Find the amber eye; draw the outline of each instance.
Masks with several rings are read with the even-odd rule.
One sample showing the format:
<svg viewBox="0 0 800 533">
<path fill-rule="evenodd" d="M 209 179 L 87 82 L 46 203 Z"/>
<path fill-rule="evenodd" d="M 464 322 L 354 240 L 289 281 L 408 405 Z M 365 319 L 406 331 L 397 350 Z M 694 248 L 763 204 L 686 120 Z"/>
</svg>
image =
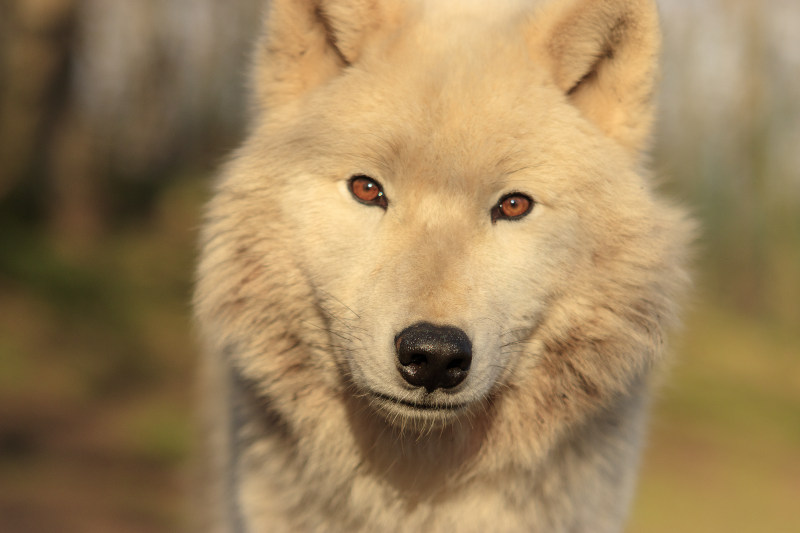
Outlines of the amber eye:
<svg viewBox="0 0 800 533">
<path fill-rule="evenodd" d="M 491 218 L 493 223 L 500 219 L 515 220 L 523 217 L 527 215 L 534 205 L 534 201 L 526 195 L 519 193 L 512 193 L 503 197 L 495 207 L 491 210 Z"/>
<path fill-rule="evenodd" d="M 364 175 L 355 175 L 349 181 L 349 188 L 355 199 L 362 203 L 369 205 L 376 205 L 386 210 L 388 203 L 381 186 L 376 180 Z"/>
</svg>

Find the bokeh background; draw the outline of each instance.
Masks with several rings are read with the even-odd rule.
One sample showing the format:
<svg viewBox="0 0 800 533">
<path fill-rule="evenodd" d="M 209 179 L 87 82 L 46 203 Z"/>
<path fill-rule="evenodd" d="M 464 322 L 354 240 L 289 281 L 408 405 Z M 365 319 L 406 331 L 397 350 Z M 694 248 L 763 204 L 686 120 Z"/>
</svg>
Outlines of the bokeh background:
<svg viewBox="0 0 800 533">
<path fill-rule="evenodd" d="M 242 137 L 247 106 L 244 85 L 249 44 L 257 30 L 261 0 L 1 0 L 0 5 L 0 532 L 168 532 L 188 530 L 186 494 L 192 491 L 194 345 L 189 308 L 196 229 L 213 170 Z M 653 160 L 665 192 L 692 209 L 704 227 L 696 255 L 697 288 L 673 347 L 675 362 L 657 401 L 629 532 L 800 532 L 800 3 L 795 0 L 661 0 L 665 42 L 659 133 Z"/>
</svg>

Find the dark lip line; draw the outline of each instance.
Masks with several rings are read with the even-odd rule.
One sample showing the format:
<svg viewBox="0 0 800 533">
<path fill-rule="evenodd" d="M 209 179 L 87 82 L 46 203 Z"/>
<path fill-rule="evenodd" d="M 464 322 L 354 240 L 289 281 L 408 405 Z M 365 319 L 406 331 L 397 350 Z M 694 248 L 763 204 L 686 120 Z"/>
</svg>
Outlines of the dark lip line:
<svg viewBox="0 0 800 533">
<path fill-rule="evenodd" d="M 464 403 L 452 405 L 432 404 L 423 404 L 401 399 L 381 393 L 372 390 L 368 390 L 371 395 L 383 400 L 420 410 L 431 411 L 454 411 L 466 408 L 467 404 Z"/>
</svg>

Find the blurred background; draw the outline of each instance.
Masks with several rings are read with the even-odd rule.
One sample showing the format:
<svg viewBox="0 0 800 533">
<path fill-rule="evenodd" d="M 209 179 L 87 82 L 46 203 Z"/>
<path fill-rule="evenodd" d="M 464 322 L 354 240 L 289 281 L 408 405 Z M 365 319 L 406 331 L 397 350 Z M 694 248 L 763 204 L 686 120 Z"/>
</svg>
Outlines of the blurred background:
<svg viewBox="0 0 800 533">
<path fill-rule="evenodd" d="M 191 329 L 190 301 L 196 228 L 213 171 L 242 137 L 246 103 L 244 80 L 249 44 L 257 30 L 261 0 L 1 0 L 0 5 L 0 532 L 168 532 L 186 530 L 191 476 L 195 346 Z M 697 254 L 697 287 L 681 333 L 674 342 L 675 362 L 658 398 L 629 532 L 800 532 L 800 62 L 800 3 L 795 0 L 661 0 L 665 46 L 658 141 L 653 160 L 666 193 L 691 208 L 704 227 Z"/>
</svg>

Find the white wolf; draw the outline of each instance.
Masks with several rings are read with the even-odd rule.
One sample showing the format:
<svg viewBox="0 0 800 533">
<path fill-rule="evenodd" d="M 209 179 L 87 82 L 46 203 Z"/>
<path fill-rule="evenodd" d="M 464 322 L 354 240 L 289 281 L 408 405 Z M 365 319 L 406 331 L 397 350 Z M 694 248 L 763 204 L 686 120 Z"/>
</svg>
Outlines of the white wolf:
<svg viewBox="0 0 800 533">
<path fill-rule="evenodd" d="M 632 489 L 652 371 L 662 357 L 664 338 L 688 279 L 684 266 L 691 225 L 682 212 L 657 197 L 644 164 L 651 122 L 659 37 L 656 8 L 652 0 L 473 1 L 415 0 L 272 0 L 254 60 L 255 107 L 249 137 L 221 175 L 204 224 L 195 306 L 206 349 L 204 395 L 212 427 L 210 508 L 214 530 L 258 532 L 395 531 L 613 532 L 622 529 Z"/>
</svg>

